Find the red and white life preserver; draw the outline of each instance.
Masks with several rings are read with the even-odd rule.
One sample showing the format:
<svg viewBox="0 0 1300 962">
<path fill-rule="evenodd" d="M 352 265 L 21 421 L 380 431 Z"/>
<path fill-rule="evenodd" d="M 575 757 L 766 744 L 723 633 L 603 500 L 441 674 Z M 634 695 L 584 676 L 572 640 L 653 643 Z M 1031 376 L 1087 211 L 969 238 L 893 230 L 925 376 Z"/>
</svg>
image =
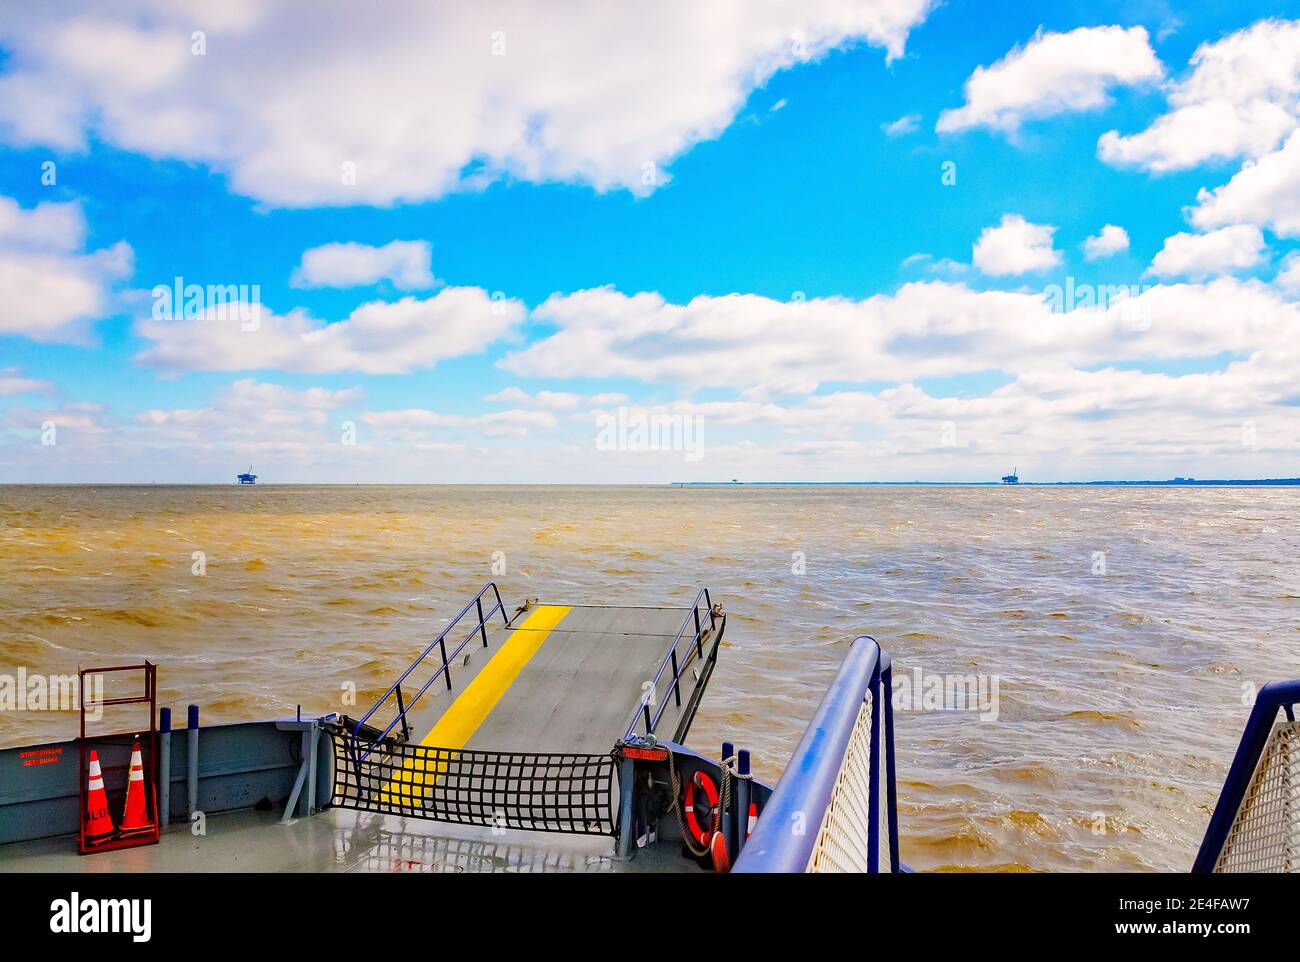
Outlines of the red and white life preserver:
<svg viewBox="0 0 1300 962">
<path fill-rule="evenodd" d="M 715 822 L 719 800 L 718 788 L 710 776 L 702 770 L 696 770 L 687 782 L 684 794 L 683 809 L 687 828 L 694 836 L 697 843 L 701 845 L 707 844 Z M 701 826 L 700 814 L 696 807 L 699 802 L 707 803 L 706 824 Z"/>
</svg>

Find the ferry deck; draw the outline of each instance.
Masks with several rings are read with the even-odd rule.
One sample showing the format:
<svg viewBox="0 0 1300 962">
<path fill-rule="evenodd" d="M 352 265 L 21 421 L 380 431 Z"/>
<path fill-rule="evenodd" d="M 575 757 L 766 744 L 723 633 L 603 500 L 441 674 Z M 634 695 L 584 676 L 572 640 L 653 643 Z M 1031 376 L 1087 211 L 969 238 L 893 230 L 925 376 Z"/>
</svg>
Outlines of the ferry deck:
<svg viewBox="0 0 1300 962">
<path fill-rule="evenodd" d="M 907 872 L 900 857 L 891 660 L 868 635 L 854 639 L 777 787 L 752 777 L 748 751 L 727 742 L 716 759 L 685 746 L 722 646 L 727 612 L 704 588 L 689 606 L 612 607 L 527 600 L 511 609 L 489 583 L 421 650 L 382 696 L 358 718 L 334 715 L 203 726 L 193 705 L 184 728 L 172 728 L 168 709 L 156 710 L 156 668 L 148 663 L 82 672 L 140 672 L 144 690 L 122 702 L 148 704 L 149 730 L 86 735 L 69 741 L 0 750 L 0 872 L 84 871 L 247 872 Z M 1300 801 L 1287 786 L 1300 782 L 1300 723 L 1293 719 L 1300 681 L 1261 689 L 1193 869 L 1197 871 L 1300 871 Z M 101 757 L 109 811 L 123 811 L 131 750 L 141 743 L 151 835 L 87 841 L 87 750 Z"/>
</svg>

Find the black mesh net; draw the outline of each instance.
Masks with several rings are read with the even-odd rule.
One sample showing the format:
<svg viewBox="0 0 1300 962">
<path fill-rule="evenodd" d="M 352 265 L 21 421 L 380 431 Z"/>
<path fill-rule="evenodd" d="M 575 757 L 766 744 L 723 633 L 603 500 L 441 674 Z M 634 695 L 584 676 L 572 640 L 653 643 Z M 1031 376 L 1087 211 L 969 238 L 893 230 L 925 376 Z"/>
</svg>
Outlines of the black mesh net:
<svg viewBox="0 0 1300 962">
<path fill-rule="evenodd" d="M 562 753 L 523 753 L 453 750 L 402 743 L 371 743 L 340 728 L 334 732 L 335 782 L 333 806 L 461 824 L 534 831 L 595 835 L 614 835 L 614 761 L 609 755 Z"/>
</svg>

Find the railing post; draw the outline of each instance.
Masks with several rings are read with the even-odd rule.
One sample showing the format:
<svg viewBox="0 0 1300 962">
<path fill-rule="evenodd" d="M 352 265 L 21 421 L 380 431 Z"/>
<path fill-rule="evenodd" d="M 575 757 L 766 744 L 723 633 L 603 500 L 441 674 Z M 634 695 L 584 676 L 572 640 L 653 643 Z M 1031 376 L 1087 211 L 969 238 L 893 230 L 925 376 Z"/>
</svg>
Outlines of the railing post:
<svg viewBox="0 0 1300 962">
<path fill-rule="evenodd" d="M 199 735 L 199 706 L 191 704 L 187 710 L 187 819 L 191 824 L 198 809 Z"/>
<path fill-rule="evenodd" d="M 890 871 L 896 873 L 900 871 L 899 862 L 899 840 L 896 791 L 896 767 L 894 737 L 894 718 L 892 704 L 892 663 L 882 672 L 882 696 L 884 700 L 886 777 L 886 809 L 889 837 Z"/>
<path fill-rule="evenodd" d="M 879 690 L 879 663 L 878 661 L 867 690 L 871 693 L 871 725 L 868 782 L 868 873 L 875 874 L 879 872 L 879 789 L 880 733 L 879 729 L 881 712 Z"/>
<path fill-rule="evenodd" d="M 172 724 L 170 707 L 163 707 L 159 713 L 159 725 L 160 747 L 158 782 L 159 795 L 158 808 L 158 822 L 161 827 L 168 826 L 170 819 L 171 763 L 171 738 Z"/>
<path fill-rule="evenodd" d="M 439 638 L 439 642 L 442 660 L 442 669 L 446 683 L 446 687 L 450 691 L 452 686 L 450 679 L 449 667 L 446 650 L 445 639 L 446 633 L 444 632 Z"/>
<path fill-rule="evenodd" d="M 491 584 L 496 598 L 497 606 L 503 618 L 503 624 L 508 626 L 510 620 L 503 603 L 498 589 L 493 581 Z"/>
<path fill-rule="evenodd" d="M 671 654 L 671 664 L 674 676 L 674 693 L 676 706 L 680 708 L 681 704 L 679 675 L 678 662 L 675 647 L 674 647 Z"/>
<path fill-rule="evenodd" d="M 750 779 L 743 777 L 737 778 L 736 793 L 738 827 L 736 856 L 738 857 L 747 840 L 750 803 Z M 750 774 L 750 751 L 741 748 L 737 753 L 737 775 L 746 776 Z"/>
<path fill-rule="evenodd" d="M 409 741 L 410 731 L 406 716 L 406 711 L 400 686 L 400 682 L 396 687 L 396 692 L 399 714 L 402 722 L 403 738 L 404 741 Z"/>
<path fill-rule="evenodd" d="M 476 600 L 480 631 L 484 647 L 488 647 L 488 642 L 482 604 L 482 593 L 480 593 Z"/>
</svg>

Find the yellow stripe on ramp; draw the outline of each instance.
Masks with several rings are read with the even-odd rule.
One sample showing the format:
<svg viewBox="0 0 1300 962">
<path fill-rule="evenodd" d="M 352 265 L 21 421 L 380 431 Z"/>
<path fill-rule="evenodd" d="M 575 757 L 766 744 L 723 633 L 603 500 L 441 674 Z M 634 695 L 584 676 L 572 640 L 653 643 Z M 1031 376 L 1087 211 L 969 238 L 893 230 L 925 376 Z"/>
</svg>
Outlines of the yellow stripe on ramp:
<svg viewBox="0 0 1300 962">
<path fill-rule="evenodd" d="M 463 748 L 486 719 L 511 685 L 537 652 L 553 630 L 571 610 L 570 606 L 540 605 L 520 624 L 516 627 L 486 665 L 471 681 L 418 744 L 426 747 L 455 750 Z M 393 804 L 412 803 L 412 796 L 423 799 L 425 786 L 432 785 L 446 764 L 446 760 L 427 765 L 423 757 L 408 758 L 401 772 L 381 790 L 380 799 Z"/>
</svg>

